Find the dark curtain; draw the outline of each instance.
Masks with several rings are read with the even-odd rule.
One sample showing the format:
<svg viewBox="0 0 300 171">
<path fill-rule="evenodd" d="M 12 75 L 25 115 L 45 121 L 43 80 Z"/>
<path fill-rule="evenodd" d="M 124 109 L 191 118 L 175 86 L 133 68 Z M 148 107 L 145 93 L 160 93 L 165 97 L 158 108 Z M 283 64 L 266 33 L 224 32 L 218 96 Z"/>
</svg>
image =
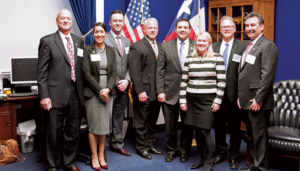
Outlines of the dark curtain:
<svg viewBox="0 0 300 171">
<path fill-rule="evenodd" d="M 69 0 L 71 6 L 76 20 L 80 30 L 83 35 L 84 35 L 92 29 L 93 25 L 93 24 L 96 20 L 96 0 Z M 91 33 L 85 37 L 85 45 L 89 45 L 89 44 L 93 43 L 94 39 L 92 35 L 92 33 Z"/>
</svg>

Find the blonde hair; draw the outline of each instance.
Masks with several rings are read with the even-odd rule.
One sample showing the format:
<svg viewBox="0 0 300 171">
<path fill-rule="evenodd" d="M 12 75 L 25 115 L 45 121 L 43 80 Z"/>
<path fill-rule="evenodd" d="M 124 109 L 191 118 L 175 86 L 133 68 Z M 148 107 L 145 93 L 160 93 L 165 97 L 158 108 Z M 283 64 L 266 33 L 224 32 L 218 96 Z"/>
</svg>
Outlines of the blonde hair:
<svg viewBox="0 0 300 171">
<path fill-rule="evenodd" d="M 191 54 L 192 57 L 197 57 L 199 56 L 197 48 L 197 40 L 200 35 L 204 37 L 210 44 L 206 53 L 206 56 L 209 57 L 214 57 L 214 54 L 212 46 L 212 39 L 209 33 L 205 31 L 202 32 L 197 35 L 195 40 L 193 52 Z"/>
</svg>

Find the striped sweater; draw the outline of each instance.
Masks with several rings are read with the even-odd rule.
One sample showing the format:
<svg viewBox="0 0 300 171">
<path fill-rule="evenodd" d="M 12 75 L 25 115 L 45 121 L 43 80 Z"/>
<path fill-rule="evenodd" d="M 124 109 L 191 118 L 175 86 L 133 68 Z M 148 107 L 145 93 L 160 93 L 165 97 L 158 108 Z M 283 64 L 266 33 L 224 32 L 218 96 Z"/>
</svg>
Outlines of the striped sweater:
<svg viewBox="0 0 300 171">
<path fill-rule="evenodd" d="M 216 94 L 214 102 L 220 105 L 223 97 L 226 84 L 226 73 L 223 58 L 220 54 L 214 53 L 214 57 L 194 57 L 190 56 L 190 55 L 186 57 L 181 80 L 180 91 L 179 103 L 186 103 L 186 93 L 203 94 Z"/>
</svg>

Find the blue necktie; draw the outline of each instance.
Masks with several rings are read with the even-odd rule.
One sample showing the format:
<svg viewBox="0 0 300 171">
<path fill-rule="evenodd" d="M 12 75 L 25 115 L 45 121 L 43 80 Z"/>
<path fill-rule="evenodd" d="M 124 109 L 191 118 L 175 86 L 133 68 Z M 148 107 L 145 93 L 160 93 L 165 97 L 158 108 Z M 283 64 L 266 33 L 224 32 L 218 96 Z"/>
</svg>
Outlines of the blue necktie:
<svg viewBox="0 0 300 171">
<path fill-rule="evenodd" d="M 184 66 L 184 61 L 185 63 L 184 58 L 183 52 L 184 48 L 184 46 L 185 42 L 181 42 L 180 45 L 181 45 L 180 48 L 179 56 L 180 60 L 181 68 L 182 70 Z"/>
<path fill-rule="evenodd" d="M 229 44 L 228 43 L 224 44 L 226 45 L 226 47 L 223 53 L 223 57 L 226 71 L 227 71 L 227 64 L 228 52 L 228 48 Z"/>
</svg>

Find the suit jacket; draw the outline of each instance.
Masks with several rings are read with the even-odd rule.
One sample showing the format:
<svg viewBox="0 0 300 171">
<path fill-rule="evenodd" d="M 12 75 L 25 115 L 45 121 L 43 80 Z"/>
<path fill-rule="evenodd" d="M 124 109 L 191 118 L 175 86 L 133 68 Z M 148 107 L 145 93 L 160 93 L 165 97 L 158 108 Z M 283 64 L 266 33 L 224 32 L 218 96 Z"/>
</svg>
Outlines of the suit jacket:
<svg viewBox="0 0 300 171">
<path fill-rule="evenodd" d="M 165 103 L 172 105 L 174 105 L 178 102 L 179 96 L 180 86 L 182 74 L 182 70 L 180 64 L 177 45 L 177 38 L 173 40 L 172 40 L 162 43 L 162 47 L 159 53 L 159 55 L 157 61 L 157 68 L 156 79 L 157 93 L 164 93 L 166 94 L 166 98 Z M 194 42 L 193 40 L 189 39 L 189 48 L 188 46 L 189 51 L 188 54 L 191 54 L 193 50 Z"/>
<path fill-rule="evenodd" d="M 156 61 L 156 56 L 154 51 L 151 45 L 148 40 L 144 37 L 143 39 L 137 42 L 136 42 L 130 46 L 129 55 L 129 70 L 133 87 L 133 97 L 136 98 L 139 93 L 146 92 L 148 97 L 150 101 L 154 101 L 156 98 Z M 158 52 L 161 48 L 161 43 L 157 41 Z"/>
<path fill-rule="evenodd" d="M 226 81 L 225 96 L 227 93 L 227 96 L 230 101 L 231 102 L 236 103 L 238 96 L 238 69 L 239 63 L 234 61 L 232 61 L 234 53 L 235 54 L 240 55 L 242 56 L 247 47 L 247 45 L 250 43 L 243 41 L 243 42 L 236 39 L 234 39 L 232 46 L 231 52 L 229 56 L 228 63 L 227 71 L 226 76 Z M 222 55 L 220 52 L 221 45 L 222 41 L 217 42 L 213 43 L 213 48 L 214 52 L 218 53 Z"/>
<path fill-rule="evenodd" d="M 95 61 L 95 62 L 91 61 L 91 59 L 90 55 L 93 54 L 97 54 L 96 48 L 95 45 L 95 41 L 94 43 L 84 47 L 84 52 L 82 64 L 83 73 L 84 81 L 84 96 L 90 98 L 94 96 L 95 95 L 99 96 L 99 92 L 103 89 L 99 86 L 100 76 L 100 66 L 99 61 Z M 113 95 L 115 93 L 114 86 L 116 78 L 117 71 L 116 70 L 116 57 L 114 48 L 107 45 L 105 45 L 106 49 L 107 65 L 107 89 L 108 87 L 111 91 L 109 92 Z"/>
<path fill-rule="evenodd" d="M 53 109 L 54 108 L 61 108 L 66 107 L 69 101 L 70 95 L 70 88 L 72 83 L 71 76 L 71 66 L 67 55 L 66 50 L 60 35 L 58 31 L 40 39 L 39 49 L 38 56 L 39 57 L 37 67 L 37 79 L 40 99 L 49 98 L 51 99 Z M 72 40 L 73 40 L 75 67 L 75 71 L 77 90 L 79 98 L 81 105 L 84 105 L 82 75 L 82 69 L 81 65 L 82 61 L 82 57 L 77 56 L 77 52 L 78 48 L 82 49 L 84 45 L 83 40 L 76 36 L 71 33 Z"/>
<path fill-rule="evenodd" d="M 129 72 L 128 61 L 128 50 L 126 54 L 125 48 L 129 48 L 129 47 L 131 44 L 130 40 L 127 38 L 123 36 L 121 36 L 122 52 L 122 56 L 121 56 L 116 42 L 114 37 L 113 36 L 112 31 L 110 31 L 107 35 L 106 39 L 105 40 L 105 44 L 106 44 L 115 48 L 116 59 L 117 75 L 116 79 L 115 86 L 117 86 L 119 81 L 123 79 L 125 79 L 129 81 L 131 81 Z"/>
<path fill-rule="evenodd" d="M 240 104 L 242 108 L 248 110 L 251 104 L 250 101 L 251 99 L 255 98 L 255 100 L 262 103 L 261 110 L 268 110 L 273 109 L 274 105 L 273 88 L 273 84 L 275 77 L 278 58 L 278 51 L 276 46 L 273 42 L 266 38 L 262 35 L 254 45 L 248 54 L 255 56 L 256 58 L 254 65 L 245 62 L 244 66 L 241 69 L 241 62 L 239 68 L 238 93 Z"/>
</svg>

